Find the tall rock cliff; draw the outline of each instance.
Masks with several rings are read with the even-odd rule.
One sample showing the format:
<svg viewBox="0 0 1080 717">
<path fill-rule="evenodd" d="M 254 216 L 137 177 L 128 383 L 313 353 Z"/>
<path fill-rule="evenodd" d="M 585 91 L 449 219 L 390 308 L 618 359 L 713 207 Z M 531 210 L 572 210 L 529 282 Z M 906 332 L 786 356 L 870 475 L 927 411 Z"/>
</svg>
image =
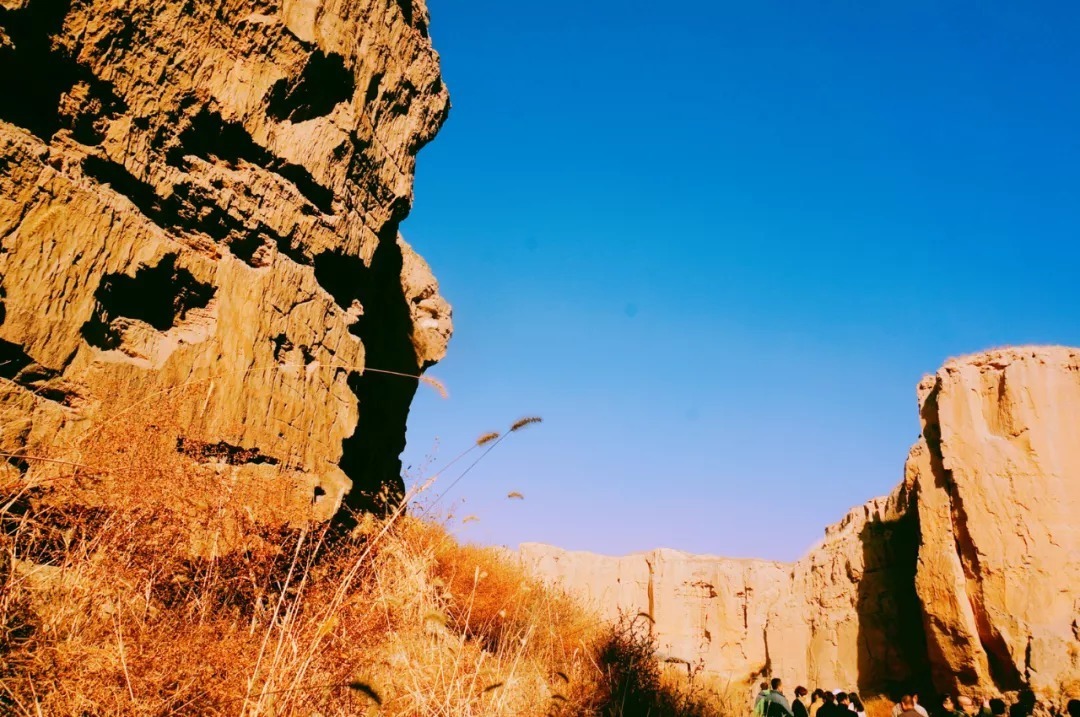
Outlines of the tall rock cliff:
<svg viewBox="0 0 1080 717">
<path fill-rule="evenodd" d="M 661 650 L 669 656 L 695 663 L 735 683 L 775 674 L 789 683 L 886 693 L 910 685 L 952 690 L 1010 692 L 1029 686 L 1047 694 L 1080 677 L 1080 535 L 1076 519 L 1080 502 L 1080 351 L 1052 346 L 994 351 L 950 361 L 918 386 L 922 434 L 908 458 L 903 481 L 891 495 L 854 509 L 799 561 L 791 565 L 690 555 L 664 550 L 616 559 L 533 545 L 521 546 L 521 559 L 539 575 L 561 583 L 608 615 L 648 613 Z"/>
<path fill-rule="evenodd" d="M 930 659 L 938 685 L 995 685 L 1008 690 L 1031 684 L 1045 690 L 1080 677 L 1080 371 L 1080 350 L 1022 348 L 996 351 L 950 362 L 920 384 L 923 436 L 910 457 L 907 470 L 920 490 L 917 504 L 920 533 L 916 585 L 923 608 Z"/>
<path fill-rule="evenodd" d="M 75 446 L 91 421 L 136 402 L 169 395 L 179 424 L 189 427 L 175 444 L 194 461 L 212 463 L 264 494 L 282 490 L 276 477 L 287 473 L 297 487 L 293 506 L 325 518 L 339 506 L 369 507 L 378 491 L 399 492 L 405 421 L 417 381 L 373 370 L 415 374 L 441 358 L 451 331 L 450 310 L 425 263 L 400 238 L 397 227 L 411 207 L 415 155 L 442 125 L 450 106 L 429 37 L 424 0 L 0 0 L 0 405 L 0 450 L 9 456 L 38 452 L 44 446 Z M 50 464 L 8 460 L 31 477 Z M 266 501 L 251 500 L 250 511 L 262 511 Z"/>
</svg>

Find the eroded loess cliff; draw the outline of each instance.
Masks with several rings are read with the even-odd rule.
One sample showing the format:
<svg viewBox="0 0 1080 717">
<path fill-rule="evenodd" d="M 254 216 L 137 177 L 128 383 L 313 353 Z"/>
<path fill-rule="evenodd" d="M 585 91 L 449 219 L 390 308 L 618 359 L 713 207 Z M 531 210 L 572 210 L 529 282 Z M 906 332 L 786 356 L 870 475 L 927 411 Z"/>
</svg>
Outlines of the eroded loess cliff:
<svg viewBox="0 0 1080 717">
<path fill-rule="evenodd" d="M 923 433 L 908 457 L 904 480 L 891 495 L 854 509 L 799 561 L 791 565 L 687 555 L 669 550 L 614 559 L 532 545 L 522 546 L 521 557 L 537 574 L 553 579 L 592 602 L 609 617 L 644 612 L 654 617 L 654 632 L 664 654 L 697 663 L 735 683 L 775 674 L 789 683 L 887 693 L 913 685 L 948 690 L 1009 693 L 1028 686 L 1048 695 L 1080 678 L 1080 547 L 1076 519 L 1080 498 L 1080 350 L 1053 347 L 1003 349 L 950 361 L 918 386 Z"/>
<path fill-rule="evenodd" d="M 0 451 L 11 456 L 76 445 L 95 415 L 168 394 L 177 423 L 188 427 L 175 446 L 193 461 L 213 465 L 248 489 L 245 509 L 272 520 L 297 509 L 327 518 L 341 504 L 371 508 L 377 492 L 399 493 L 405 419 L 417 382 L 370 369 L 414 374 L 441 358 L 451 331 L 450 310 L 425 263 L 402 241 L 397 228 L 411 207 L 415 155 L 440 129 L 449 107 L 422 0 L 147 0 L 120 3 L 101 0 L 0 0 Z M 7 467 L 31 478 L 50 471 L 50 464 L 11 458 Z M 290 500 L 267 499 L 292 485 Z"/>
<path fill-rule="evenodd" d="M 1029 684 L 1045 691 L 1080 678 L 1080 520 L 1080 350 L 1021 348 L 995 351 L 947 363 L 938 373 L 919 384 L 924 435 L 909 459 L 908 472 L 920 489 L 917 505 L 921 536 L 916 583 L 923 607 L 930 658 L 939 685 L 996 685 L 1009 691 Z"/>
</svg>

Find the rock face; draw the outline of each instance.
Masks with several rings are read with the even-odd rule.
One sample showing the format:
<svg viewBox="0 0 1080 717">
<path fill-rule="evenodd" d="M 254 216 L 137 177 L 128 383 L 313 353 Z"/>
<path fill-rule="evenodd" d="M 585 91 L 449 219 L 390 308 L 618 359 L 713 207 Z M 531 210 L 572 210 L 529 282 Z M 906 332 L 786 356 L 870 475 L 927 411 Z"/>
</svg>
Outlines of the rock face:
<svg viewBox="0 0 1080 717">
<path fill-rule="evenodd" d="M 266 467 L 289 472 L 305 488 L 296 495 L 296 506 L 326 517 L 340 504 L 367 508 L 380 488 L 398 492 L 406 415 L 417 381 L 373 370 L 414 374 L 441 358 L 451 331 L 450 310 L 425 263 L 400 239 L 398 225 L 410 210 L 415 153 L 439 130 L 450 106 L 428 34 L 424 0 L 147 0 L 119 3 L 102 0 L 0 0 L 0 293 L 0 452 L 22 455 L 44 444 L 74 445 L 95 411 L 116 409 L 118 391 L 131 399 L 180 394 L 177 419 L 191 428 L 176 444 L 195 461 L 216 461 L 242 481 L 267 485 Z M 31 475 L 44 466 L 12 460 Z"/>
<path fill-rule="evenodd" d="M 1045 690 L 1080 677 L 1080 434 L 1080 351 L 1012 348 L 951 362 L 919 385 L 924 435 L 909 459 L 908 473 L 919 487 L 918 515 L 921 537 L 915 583 L 923 606 L 930 658 L 938 684 L 995 684 L 1008 691 L 1029 684 Z"/>
<path fill-rule="evenodd" d="M 518 552 L 527 565 L 539 575 L 557 577 L 563 585 L 612 620 L 621 612 L 630 618 L 643 614 L 651 617 L 660 653 L 670 659 L 692 663 L 703 662 L 712 671 L 744 679 L 753 667 L 767 664 L 770 658 L 764 636 L 769 618 L 769 608 L 783 598 L 790 567 L 776 562 L 697 556 L 665 549 L 618 558 L 562 550 L 539 544 L 523 544 Z"/>
<path fill-rule="evenodd" d="M 690 555 L 664 550 L 616 559 L 525 544 L 519 553 L 528 567 L 591 601 L 607 617 L 643 612 L 654 617 L 653 629 L 663 654 L 703 666 L 736 684 L 773 674 L 789 683 L 888 692 L 912 685 L 943 690 L 1010 692 L 1029 686 L 1047 695 L 1080 677 L 1080 543 L 1077 518 L 1080 497 L 1080 350 L 1031 347 L 1001 350 L 953 360 L 918 386 L 923 434 L 910 453 L 902 483 L 892 494 L 851 511 L 802 559 L 791 565 Z"/>
</svg>

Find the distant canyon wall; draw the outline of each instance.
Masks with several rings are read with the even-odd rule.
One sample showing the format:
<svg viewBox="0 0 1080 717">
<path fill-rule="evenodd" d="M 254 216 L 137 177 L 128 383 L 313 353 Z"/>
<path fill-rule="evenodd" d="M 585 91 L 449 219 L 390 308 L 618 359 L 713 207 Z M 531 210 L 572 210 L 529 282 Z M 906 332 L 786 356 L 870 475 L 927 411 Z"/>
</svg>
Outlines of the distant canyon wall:
<svg viewBox="0 0 1080 717">
<path fill-rule="evenodd" d="M 170 399 L 171 418 L 187 429 L 176 438 L 176 451 L 227 476 L 251 515 L 273 521 L 291 515 L 327 517 L 341 506 L 372 508 L 378 493 L 401 494 L 400 452 L 416 380 L 375 371 L 415 374 L 442 357 L 451 331 L 450 310 L 425 262 L 399 237 L 398 226 L 411 208 L 415 155 L 438 131 L 450 109 L 422 0 L 135 0 L 0 0 L 0 419 L 1 470 L 41 483 L 58 464 L 20 458 L 43 453 L 78 463 L 80 441 L 93 420 Z"/>
<path fill-rule="evenodd" d="M 943 690 L 1010 692 L 1029 686 L 1048 694 L 1080 677 L 1080 350 L 1054 347 L 1026 347 L 997 350 L 949 361 L 918 388 L 922 435 L 910 452 L 902 482 L 892 494 L 852 510 L 841 522 L 826 529 L 824 539 L 796 564 L 690 555 L 669 550 L 613 558 L 531 544 L 521 546 L 520 557 L 537 575 L 560 583 L 607 615 L 648 613 L 662 655 L 697 664 L 737 685 L 770 674 L 794 684 L 885 692 L 915 685 Z"/>
</svg>

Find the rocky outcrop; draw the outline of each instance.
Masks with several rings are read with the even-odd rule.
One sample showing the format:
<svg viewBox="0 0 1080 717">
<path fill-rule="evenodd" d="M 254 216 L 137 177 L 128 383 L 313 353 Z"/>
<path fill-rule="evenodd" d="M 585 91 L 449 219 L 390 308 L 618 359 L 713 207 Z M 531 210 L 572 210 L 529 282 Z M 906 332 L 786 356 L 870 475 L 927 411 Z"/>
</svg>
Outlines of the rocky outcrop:
<svg viewBox="0 0 1080 717">
<path fill-rule="evenodd" d="M 908 473 L 919 487 L 918 516 L 921 537 L 916 584 L 923 607 L 927 640 L 936 683 L 944 685 L 996 685 L 1007 691 L 1029 685 L 1045 691 L 1080 677 L 1080 437 L 1080 350 L 1024 348 L 1000 350 L 950 362 L 920 384 L 923 436 L 909 460 Z"/>
<path fill-rule="evenodd" d="M 118 3 L 101 0 L 1 0 L 0 5 L 0 292 L 0 450 L 30 478 L 51 466 L 17 458 L 59 445 L 76 446 L 90 419 L 166 393 L 176 400 L 176 420 L 190 429 L 175 443 L 195 461 L 212 461 L 258 493 L 281 491 L 265 471 L 268 465 L 300 485 L 293 507 L 325 518 L 341 504 L 368 508 L 379 490 L 398 493 L 406 415 L 417 381 L 376 370 L 415 374 L 441 358 L 450 334 L 450 310 L 425 263 L 402 241 L 397 228 L 410 209 L 415 154 L 440 128 L 450 107 L 428 31 L 423 0 L 152 0 Z M 262 511 L 266 501 L 250 500 L 249 510 Z"/>
<path fill-rule="evenodd" d="M 854 509 L 799 561 L 791 565 L 690 555 L 665 550 L 613 559 L 534 545 L 521 546 L 521 559 L 539 575 L 557 581 L 595 605 L 606 617 L 643 612 L 652 617 L 654 634 L 664 655 L 699 664 L 736 684 L 773 674 L 789 683 L 888 692 L 910 685 L 952 690 L 1011 692 L 1029 686 L 1047 694 L 1080 677 L 1080 542 L 1075 519 L 1080 499 L 1080 350 L 1041 347 L 1000 350 L 953 360 L 918 386 L 923 434 L 911 451 L 902 482 L 891 495 Z"/>
</svg>

